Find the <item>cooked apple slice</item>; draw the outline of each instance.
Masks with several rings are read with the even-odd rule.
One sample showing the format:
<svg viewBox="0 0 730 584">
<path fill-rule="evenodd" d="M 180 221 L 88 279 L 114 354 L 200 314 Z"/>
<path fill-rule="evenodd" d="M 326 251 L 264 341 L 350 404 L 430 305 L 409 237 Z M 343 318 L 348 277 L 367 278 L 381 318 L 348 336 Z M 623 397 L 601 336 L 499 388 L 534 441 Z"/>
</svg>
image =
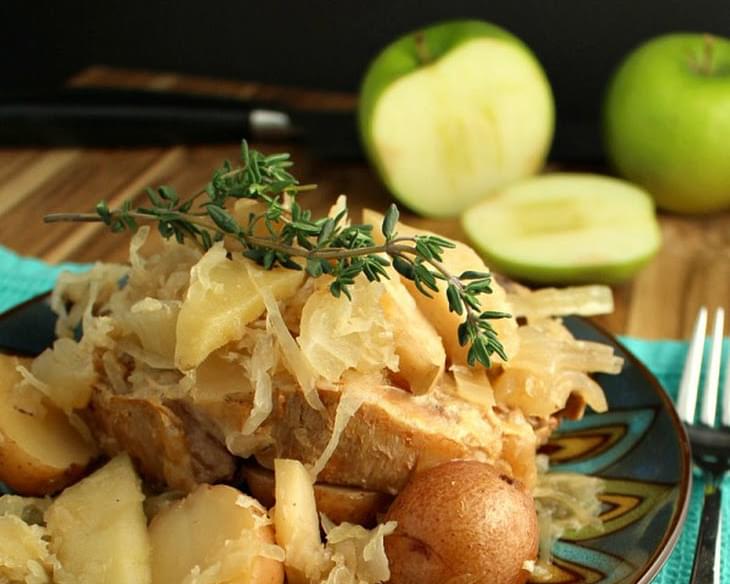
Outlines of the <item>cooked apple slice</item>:
<svg viewBox="0 0 730 584">
<path fill-rule="evenodd" d="M 144 496 L 141 490 L 141 484 L 127 455 L 120 455 L 80 482 L 66 489 L 51 505 L 45 515 L 51 550 L 58 558 L 64 571 L 73 576 L 73 581 L 82 584 L 150 584 L 150 547 L 143 505 Z"/>
<path fill-rule="evenodd" d="M 305 272 L 281 268 L 266 270 L 244 257 L 226 258 L 226 250 L 221 245 L 211 248 L 191 272 L 191 283 L 177 319 L 175 357 L 175 366 L 186 371 L 197 366 L 213 351 L 242 336 L 245 326 L 264 314 L 265 306 L 252 280 L 252 273 L 256 277 L 259 287 L 269 288 L 276 299 L 286 299 L 293 295 L 301 285 L 305 276 Z"/>
<path fill-rule="evenodd" d="M 556 173 L 525 180 L 507 187 L 497 195 L 469 209 L 462 217 L 463 227 L 470 239 L 494 267 L 513 277 L 539 283 L 615 283 L 629 278 L 651 258 L 660 246 L 661 238 L 652 200 L 645 191 L 627 182 L 604 176 L 585 174 Z"/>
<path fill-rule="evenodd" d="M 152 548 L 152 584 L 176 584 L 196 580 L 193 575 L 198 575 L 201 581 L 211 584 L 280 584 L 284 581 L 283 551 L 274 545 L 274 531 L 265 509 L 254 499 L 229 486 L 203 484 L 185 498 L 170 505 L 158 513 L 151 522 L 149 530 Z"/>
<path fill-rule="evenodd" d="M 275 491 L 276 507 L 274 513 L 276 542 L 285 549 L 286 555 L 285 565 L 288 584 L 307 584 L 311 581 L 318 581 L 325 566 L 324 548 L 320 536 L 319 520 L 311 478 L 305 467 L 298 460 L 282 459 L 275 459 Z"/>
<path fill-rule="evenodd" d="M 410 280 L 402 278 L 403 283 L 411 294 L 419 308 L 440 335 L 450 363 L 459 365 L 467 363 L 468 348 L 459 344 L 457 330 L 464 317 L 449 311 L 449 306 L 444 287 L 430 298 L 421 293 Z M 490 271 L 475 251 L 463 243 L 455 242 L 456 248 L 444 250 L 442 264 L 453 274 L 457 276 L 466 271 Z M 519 342 L 516 334 L 517 324 L 512 318 L 491 321 L 508 357 L 515 353 Z M 504 289 L 498 283 L 492 282 L 493 294 L 481 294 L 482 309 L 509 312 L 510 308 Z M 363 212 L 363 222 L 374 226 L 373 235 L 377 243 L 384 243 L 384 238 L 380 228 L 384 216 L 366 208 Z M 416 229 L 399 222 L 395 229 L 402 236 L 434 235 L 430 232 Z M 493 354 L 493 361 L 499 361 L 498 356 Z"/>
<path fill-rule="evenodd" d="M 26 495 L 43 495 L 55 492 L 79 478 L 97 452 L 96 447 L 85 440 L 62 411 L 53 405 L 39 390 L 27 385 L 18 386 L 22 378 L 16 367 L 20 365 L 30 367 L 30 360 L 0 354 L 0 479 L 17 492 Z"/>
<path fill-rule="evenodd" d="M 399 358 L 398 377 L 405 381 L 410 391 L 415 394 L 423 394 L 429 392 L 441 377 L 444 371 L 446 356 L 441 338 L 433 326 L 419 309 L 414 299 L 400 280 L 398 274 L 389 267 L 390 280 L 383 280 L 385 293 L 381 299 L 386 318 L 393 324 L 393 333 L 395 345 L 395 351 Z"/>
</svg>

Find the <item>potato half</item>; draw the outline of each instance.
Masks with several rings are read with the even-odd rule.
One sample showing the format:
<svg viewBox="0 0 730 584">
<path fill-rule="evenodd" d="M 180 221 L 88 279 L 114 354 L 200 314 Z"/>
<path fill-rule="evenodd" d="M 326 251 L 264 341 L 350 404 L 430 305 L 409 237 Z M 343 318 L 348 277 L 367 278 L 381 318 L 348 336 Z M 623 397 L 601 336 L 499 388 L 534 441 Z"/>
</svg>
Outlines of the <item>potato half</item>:
<svg viewBox="0 0 730 584">
<path fill-rule="evenodd" d="M 19 365 L 30 367 L 30 360 L 6 355 L 0 355 L 0 479 L 17 492 L 24 495 L 44 495 L 53 493 L 78 479 L 97 452 L 96 447 L 85 440 L 72 424 L 64 413 L 48 401 L 40 391 L 30 386 L 17 387 L 22 378 L 17 369 Z"/>
<path fill-rule="evenodd" d="M 521 484 L 498 474 L 491 465 L 475 461 L 452 461 L 415 475 L 398 496 L 388 512 L 387 521 L 397 521 L 396 531 L 385 540 L 391 571 L 390 584 L 442 584 L 446 582 L 487 582 L 491 584 L 522 584 L 529 574 L 523 568 L 525 561 L 536 559 L 538 539 L 537 521 L 533 499 Z"/>
</svg>

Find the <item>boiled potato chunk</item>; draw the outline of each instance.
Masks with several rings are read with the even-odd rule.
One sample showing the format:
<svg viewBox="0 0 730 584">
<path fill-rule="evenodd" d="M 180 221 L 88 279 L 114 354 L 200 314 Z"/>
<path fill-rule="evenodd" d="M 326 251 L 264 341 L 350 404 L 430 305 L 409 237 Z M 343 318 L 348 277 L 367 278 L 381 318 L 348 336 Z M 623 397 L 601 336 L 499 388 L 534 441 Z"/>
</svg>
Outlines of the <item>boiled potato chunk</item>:
<svg viewBox="0 0 730 584">
<path fill-rule="evenodd" d="M 399 358 L 399 366 L 398 377 L 406 382 L 410 391 L 415 394 L 423 394 L 429 392 L 440 379 L 444 371 L 446 356 L 441 338 L 432 325 L 419 309 L 415 301 L 394 270 L 389 269 L 390 279 L 382 281 L 386 291 L 381 301 L 386 317 L 393 325 L 394 333 L 395 351 Z"/>
<path fill-rule="evenodd" d="M 462 365 L 467 363 L 468 346 L 461 346 L 458 341 L 457 330 L 464 317 L 450 311 L 446 294 L 445 287 L 441 286 L 441 291 L 430 298 L 419 292 L 411 281 L 403 278 L 402 281 L 413 297 L 418 307 L 431 323 L 441 337 L 450 364 Z M 490 271 L 476 252 L 468 246 L 459 242 L 455 242 L 456 248 L 444 250 L 442 263 L 449 272 L 457 276 L 466 271 Z M 517 326 L 514 318 L 491 321 L 508 357 L 516 352 L 519 341 L 516 334 Z M 483 310 L 510 312 L 510 308 L 504 289 L 493 280 L 492 285 L 493 293 L 480 295 Z M 377 243 L 381 244 L 385 241 L 380 228 L 384 216 L 367 208 L 363 212 L 363 223 L 374 225 L 373 236 Z M 428 231 L 415 229 L 400 222 L 395 229 L 401 236 L 434 235 Z M 493 361 L 500 361 L 498 355 L 493 355 Z"/>
<path fill-rule="evenodd" d="M 26 495 L 44 495 L 57 491 L 78 478 L 96 453 L 96 448 L 85 440 L 71 424 L 65 414 L 47 400 L 40 391 L 28 385 L 18 386 L 22 378 L 16 367 L 20 365 L 30 367 L 30 360 L 0 354 L 0 479 L 17 492 Z"/>
<path fill-rule="evenodd" d="M 203 484 L 184 499 L 174 503 L 157 514 L 150 524 L 152 584 L 177 584 L 199 581 L 208 584 L 282 584 L 284 579 L 283 551 L 274 545 L 274 531 L 265 509 L 255 500 L 228 486 Z"/>
<path fill-rule="evenodd" d="M 288 584 L 307 584 L 311 581 L 319 581 L 325 564 L 324 549 L 321 541 L 319 521 L 311 477 L 304 466 L 298 460 L 276 459 L 274 464 L 275 468 L 275 490 L 276 506 L 274 514 L 275 529 L 277 543 L 284 548 L 286 555 L 285 565 Z"/>
<path fill-rule="evenodd" d="M 51 505 L 45 515 L 47 529 L 50 536 L 50 549 L 57 557 L 64 571 L 72 575 L 78 584 L 150 584 L 150 547 L 143 505 L 144 497 L 139 479 L 127 455 L 120 455 L 80 482 L 66 489 Z"/>
<path fill-rule="evenodd" d="M 196 367 L 212 352 L 231 341 L 241 338 L 246 325 L 260 317 L 266 310 L 256 287 L 268 288 L 277 300 L 283 300 L 292 296 L 303 283 L 305 272 L 281 268 L 266 270 L 246 258 L 235 256 L 231 260 L 227 259 L 225 249 L 219 245 L 210 249 L 191 270 L 191 283 L 177 319 L 176 332 L 175 363 L 180 370 L 188 370 Z M 257 278 L 255 284 L 251 277 Z"/>
</svg>

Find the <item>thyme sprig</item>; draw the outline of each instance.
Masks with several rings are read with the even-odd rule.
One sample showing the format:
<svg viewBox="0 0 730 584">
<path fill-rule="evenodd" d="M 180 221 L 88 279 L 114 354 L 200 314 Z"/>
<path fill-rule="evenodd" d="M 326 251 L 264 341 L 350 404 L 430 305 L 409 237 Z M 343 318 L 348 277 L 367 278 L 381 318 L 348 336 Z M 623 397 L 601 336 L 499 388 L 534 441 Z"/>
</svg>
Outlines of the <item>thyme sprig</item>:
<svg viewBox="0 0 730 584">
<path fill-rule="evenodd" d="M 312 213 L 297 202 L 296 197 L 299 192 L 313 189 L 315 185 L 301 185 L 288 170 L 293 165 L 287 153 L 267 155 L 249 148 L 245 140 L 242 144 L 240 166 L 234 167 L 227 161 L 215 171 L 205 189 L 183 199 L 172 187 L 166 186 L 145 190 L 149 204 L 135 208 L 130 200 L 117 209 L 110 209 L 105 200 L 97 204 L 95 213 L 64 213 L 45 215 L 45 222 L 70 221 L 100 221 L 109 226 L 112 232 L 136 231 L 140 222 L 156 222 L 160 234 L 167 239 L 174 237 L 179 243 L 190 241 L 204 251 L 225 238 L 238 241 L 244 255 L 267 269 L 277 266 L 295 270 L 304 269 L 313 279 L 327 274 L 332 278 L 329 288 L 333 296 L 351 298 L 351 288 L 358 276 L 363 275 L 371 282 L 389 277 L 387 269 L 390 265 L 403 277 L 413 282 L 418 291 L 428 297 L 440 291 L 439 283 L 445 284 L 449 310 L 464 318 L 457 330 L 459 343 L 469 347 L 467 358 L 469 365 L 481 364 L 489 368 L 494 353 L 506 360 L 505 352 L 490 321 L 511 316 L 503 312 L 482 310 L 480 296 L 492 292 L 491 273 L 474 271 L 452 274 L 443 263 L 443 251 L 456 247 L 452 241 L 433 235 L 399 236 L 396 230 L 400 214 L 394 204 L 387 210 L 381 228 L 386 242 L 379 246 L 373 238 L 373 225 L 348 224 L 346 207 L 331 217 L 313 218 Z M 240 222 L 225 206 L 235 199 L 248 199 L 259 204 L 251 205 L 246 221 Z"/>
</svg>

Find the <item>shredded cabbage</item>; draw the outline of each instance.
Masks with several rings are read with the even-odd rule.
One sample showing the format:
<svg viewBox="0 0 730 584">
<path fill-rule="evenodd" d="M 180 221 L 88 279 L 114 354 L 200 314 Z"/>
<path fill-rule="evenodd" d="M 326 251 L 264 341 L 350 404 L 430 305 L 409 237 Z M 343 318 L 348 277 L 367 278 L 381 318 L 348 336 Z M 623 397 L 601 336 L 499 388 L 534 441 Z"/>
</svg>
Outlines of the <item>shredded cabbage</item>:
<svg viewBox="0 0 730 584">
<path fill-rule="evenodd" d="M 242 435 L 250 435 L 267 419 L 273 408 L 273 399 L 272 382 L 270 371 L 276 366 L 276 355 L 274 351 L 274 337 L 269 334 L 259 334 L 250 357 L 246 364 L 246 370 L 255 388 L 252 410 L 241 431 Z"/>
<path fill-rule="evenodd" d="M 361 526 L 345 523 L 336 526 L 322 515 L 322 522 L 327 538 L 325 553 L 332 565 L 326 577 L 321 581 L 326 584 L 376 584 L 389 581 L 390 575 L 389 563 L 385 551 L 384 538 L 394 532 L 397 526 L 395 521 L 380 524 L 370 531 Z"/>
<path fill-rule="evenodd" d="M 346 371 L 352 370 L 362 373 L 386 370 L 399 371 L 399 359 L 395 349 L 395 342 L 392 322 L 386 319 L 381 299 L 386 290 L 381 282 L 370 283 L 363 277 L 358 277 L 350 290 L 351 299 L 345 297 L 333 298 L 328 286 L 322 286 L 308 298 L 302 311 L 299 340 L 302 350 L 319 375 L 329 382 L 338 382 Z"/>
<path fill-rule="evenodd" d="M 599 531 L 604 527 L 599 517 L 601 510 L 601 503 L 598 497 L 605 485 L 600 478 L 573 473 L 558 473 L 546 472 L 538 475 L 538 482 L 533 492 L 537 512 L 540 535 L 539 552 L 539 561 L 549 563 L 552 546 L 566 532 L 589 528 Z"/>
<path fill-rule="evenodd" d="M 310 407 L 319 410 L 325 409 L 316 390 L 314 368 L 287 328 L 278 305 L 270 290 L 265 287 L 259 286 L 254 273 L 250 272 L 252 280 L 267 310 L 267 323 L 275 337 L 280 347 L 282 359 L 290 371 L 298 381 L 305 398 Z"/>
<path fill-rule="evenodd" d="M 6 513 L 0 516 L 0 582 L 38 584 L 47 584 L 52 582 L 53 562 L 48 547 L 45 528 L 39 525 L 30 525 L 14 514 Z"/>
<path fill-rule="evenodd" d="M 350 390 L 343 388 L 336 411 L 332 434 L 325 448 L 313 466 L 310 470 L 310 474 L 313 482 L 316 481 L 317 477 L 327 464 L 336 449 L 342 434 L 350 420 L 356 413 L 366 399 L 366 393 L 360 390 Z"/>
<path fill-rule="evenodd" d="M 532 291 L 521 287 L 517 292 L 508 295 L 508 299 L 512 307 L 514 317 L 526 317 L 530 321 L 547 317 L 573 315 L 591 316 L 610 313 L 614 308 L 612 291 L 608 286 L 596 285 L 568 287 L 559 289 L 553 288 L 544 288 Z"/>
</svg>

